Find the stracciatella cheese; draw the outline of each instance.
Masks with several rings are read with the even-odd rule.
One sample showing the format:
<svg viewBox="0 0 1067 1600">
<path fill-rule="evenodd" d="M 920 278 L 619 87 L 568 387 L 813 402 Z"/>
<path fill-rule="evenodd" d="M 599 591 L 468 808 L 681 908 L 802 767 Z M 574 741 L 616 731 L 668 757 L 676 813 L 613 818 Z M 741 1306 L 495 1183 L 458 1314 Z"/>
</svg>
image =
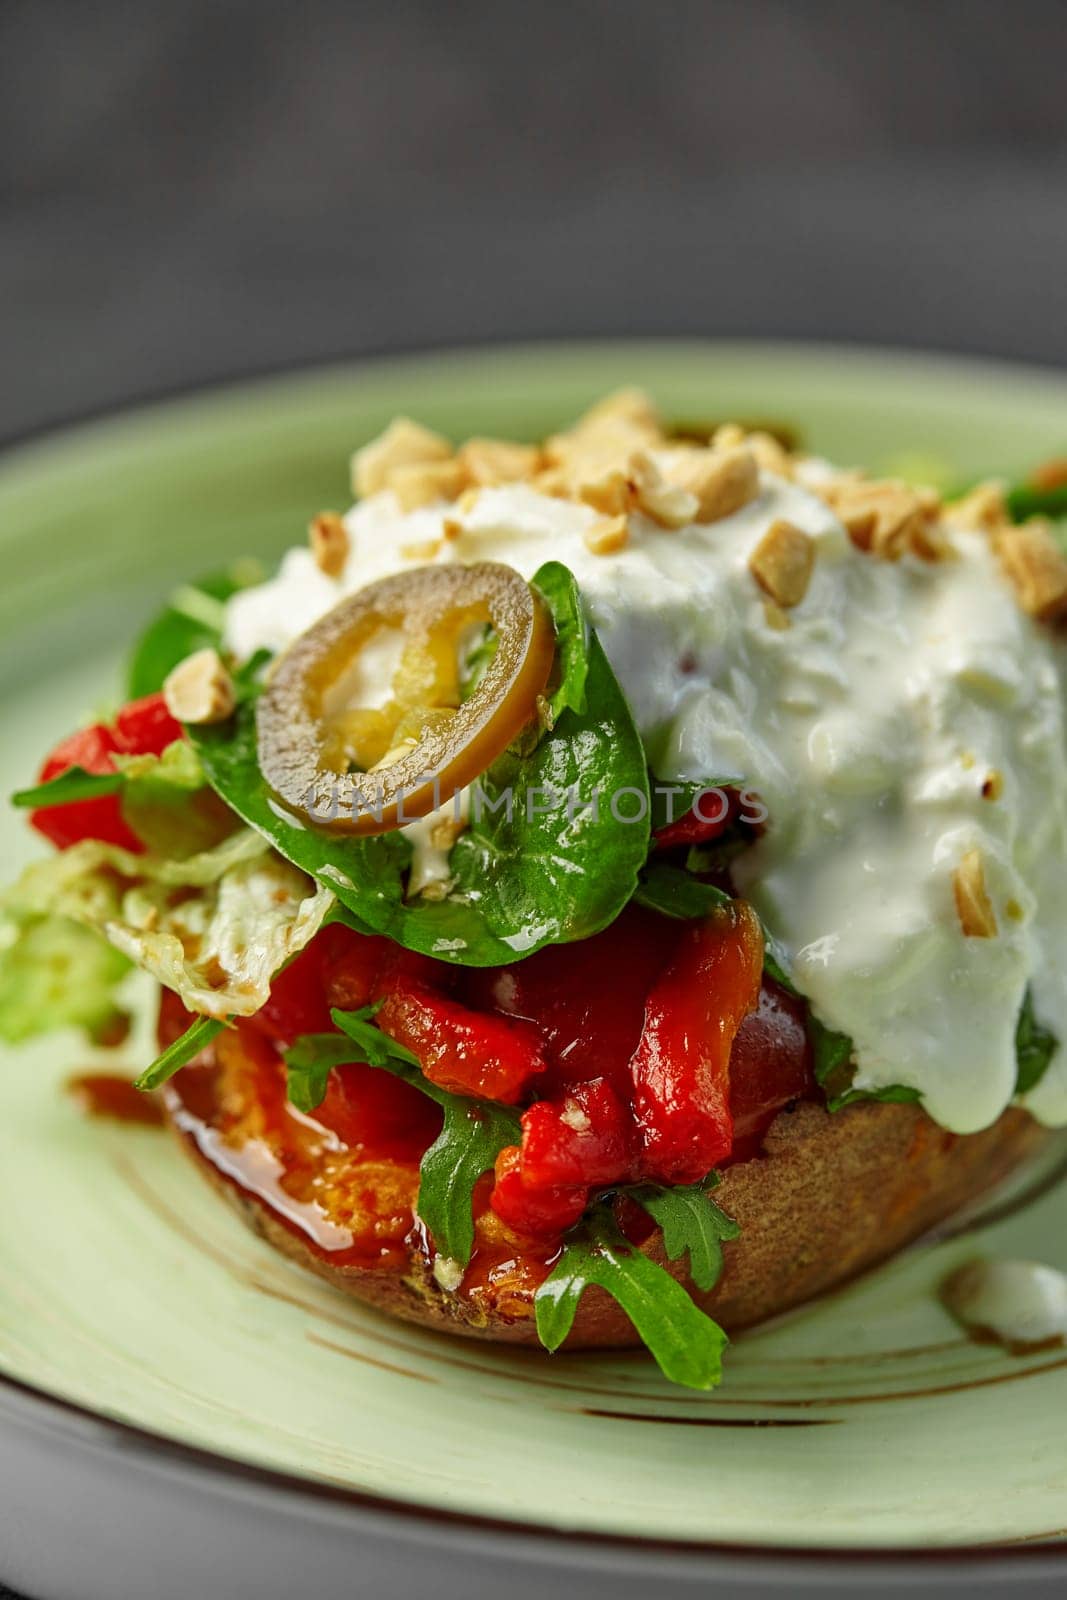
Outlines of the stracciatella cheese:
<svg viewBox="0 0 1067 1600">
<path fill-rule="evenodd" d="M 759 496 L 730 518 L 668 532 L 635 512 L 627 547 L 609 557 L 592 554 L 582 536 L 597 519 L 592 509 L 518 484 L 482 491 L 468 508 L 439 505 L 403 514 L 388 490 L 356 506 L 345 518 L 352 549 L 339 579 L 324 576 L 306 549 L 290 550 L 275 579 L 230 600 L 226 639 L 238 656 L 284 647 L 343 596 L 377 578 L 426 561 L 502 560 L 529 577 L 545 560 L 560 560 L 574 572 L 661 780 L 743 777 L 771 814 L 765 837 L 735 865 L 738 888 L 756 907 L 821 1021 L 855 1040 L 858 1087 L 913 1086 L 934 1118 L 960 1133 L 986 1127 L 1011 1100 L 1016 1076 L 1015 1029 L 1028 984 L 1039 1020 L 1067 1041 L 1067 776 L 1062 645 L 1022 612 L 983 534 L 950 529 L 951 560 L 880 561 L 858 551 L 829 507 L 802 486 L 763 472 Z M 808 593 L 782 629 L 749 571 L 748 557 L 777 518 L 785 518 L 813 538 L 818 556 Z M 953 879 L 961 860 L 980 850 L 998 930 L 993 938 L 965 937 L 954 902 Z M 1030 1109 L 1048 1123 L 1067 1123 L 1067 1047 L 1029 1097 Z M 445 516 L 460 532 L 441 541 Z"/>
</svg>

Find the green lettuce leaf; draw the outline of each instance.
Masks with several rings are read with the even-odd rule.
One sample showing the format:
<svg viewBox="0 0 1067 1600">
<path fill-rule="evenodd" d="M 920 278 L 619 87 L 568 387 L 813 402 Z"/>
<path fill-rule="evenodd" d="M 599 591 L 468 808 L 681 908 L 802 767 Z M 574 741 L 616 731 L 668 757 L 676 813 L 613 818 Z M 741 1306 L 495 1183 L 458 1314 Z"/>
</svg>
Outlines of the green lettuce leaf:
<svg viewBox="0 0 1067 1600">
<path fill-rule="evenodd" d="M 15 792 L 10 796 L 10 803 L 17 808 L 44 808 L 84 801 L 121 790 L 126 780 L 120 772 L 95 774 L 79 766 L 73 766 L 56 777 Z"/>
<path fill-rule="evenodd" d="M 94 1038 L 103 1037 L 122 1016 L 114 991 L 130 970 L 130 961 L 97 933 L 59 915 L 10 912 L 0 916 L 0 1038 L 15 1044 L 35 1035 L 68 1026 L 82 1027 Z"/>
<path fill-rule="evenodd" d="M 271 976 L 311 939 L 332 906 L 332 896 L 274 853 L 253 831 L 243 829 L 212 849 L 178 861 L 136 854 L 91 839 L 30 865 L 0 902 L 0 907 L 17 917 L 65 917 L 103 936 L 128 959 L 177 993 L 189 1009 L 218 1017 L 253 1014 L 267 1001 Z"/>
<path fill-rule="evenodd" d="M 698 1307 L 672 1275 L 626 1241 L 608 1208 L 596 1207 L 565 1242 L 560 1258 L 536 1294 L 535 1307 L 539 1339 L 550 1352 L 558 1349 L 570 1332 L 582 1296 L 590 1286 L 599 1286 L 620 1305 L 668 1380 L 700 1391 L 714 1388 L 721 1379 L 722 1355 L 728 1341 L 724 1331 Z"/>
<path fill-rule="evenodd" d="M 576 580 L 568 568 L 558 562 L 548 562 L 539 569 L 533 581 L 551 613 L 556 634 L 556 661 L 553 679 L 555 686 L 548 697 L 550 727 L 566 709 L 581 715 L 586 711 L 586 685 L 589 669 L 589 628 Z"/>
<path fill-rule="evenodd" d="M 634 898 L 639 904 L 675 919 L 688 920 L 708 917 L 719 907 L 730 904 L 732 898 L 722 890 L 693 877 L 688 871 L 666 864 L 654 862 L 643 871 Z"/>
</svg>

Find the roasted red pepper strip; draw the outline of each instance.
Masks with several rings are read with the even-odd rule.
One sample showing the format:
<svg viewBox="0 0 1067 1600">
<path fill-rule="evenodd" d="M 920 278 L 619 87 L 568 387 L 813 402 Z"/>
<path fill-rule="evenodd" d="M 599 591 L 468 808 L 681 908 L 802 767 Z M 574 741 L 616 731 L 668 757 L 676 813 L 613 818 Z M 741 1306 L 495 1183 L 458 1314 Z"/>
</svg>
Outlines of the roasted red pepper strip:
<svg viewBox="0 0 1067 1600">
<path fill-rule="evenodd" d="M 490 1201 L 492 1210 L 510 1227 L 519 1233 L 539 1238 L 557 1238 L 577 1222 L 585 1210 L 588 1198 L 588 1189 L 586 1185 L 532 1188 L 523 1181 L 520 1148 L 511 1145 L 500 1152 L 495 1167 L 495 1182 Z"/>
<path fill-rule="evenodd" d="M 647 998 L 643 1034 L 631 1062 L 635 1112 L 643 1148 L 642 1166 L 646 1176 L 670 1184 L 697 1182 L 731 1152 L 732 1120 L 729 1105 L 729 1060 L 734 1038 L 744 1017 L 756 1007 L 761 985 L 763 942 L 759 921 L 747 905 L 737 900 L 710 919 L 686 929 L 671 962 Z"/>
<path fill-rule="evenodd" d="M 380 1028 L 416 1055 L 426 1078 L 451 1092 L 513 1104 L 520 1100 L 533 1079 L 545 1070 L 540 1034 L 532 1025 L 471 1010 L 417 978 L 398 970 L 384 981 L 383 1000 L 375 1019 Z"/>
<path fill-rule="evenodd" d="M 536 1188 L 571 1185 L 602 1185 L 625 1180 L 631 1171 L 634 1155 L 634 1123 L 630 1112 L 604 1078 L 577 1084 L 565 1099 L 536 1101 L 522 1116 L 521 1172 L 524 1184 Z"/>
<path fill-rule="evenodd" d="M 675 821 L 657 830 L 654 835 L 654 848 L 665 849 L 710 843 L 721 836 L 741 814 L 742 804 L 740 795 L 735 790 L 709 789 L 698 796 L 689 810 Z"/>
<path fill-rule="evenodd" d="M 120 710 L 113 725 L 93 724 L 64 739 L 45 760 L 38 775 L 38 782 L 47 782 L 78 765 L 94 775 L 115 772 L 114 754 L 158 754 L 182 735 L 182 728 L 170 715 L 160 694 L 129 703 Z M 118 793 L 35 810 L 30 816 L 31 825 L 61 850 L 86 839 L 93 839 L 141 854 L 145 848 L 123 818 Z"/>
</svg>

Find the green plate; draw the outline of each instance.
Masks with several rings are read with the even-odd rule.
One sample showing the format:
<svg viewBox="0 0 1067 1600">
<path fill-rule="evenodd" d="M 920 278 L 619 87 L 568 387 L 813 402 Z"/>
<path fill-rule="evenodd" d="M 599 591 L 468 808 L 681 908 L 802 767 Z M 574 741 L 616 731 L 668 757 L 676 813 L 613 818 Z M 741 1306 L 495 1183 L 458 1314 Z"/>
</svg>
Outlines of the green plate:
<svg viewBox="0 0 1067 1600">
<path fill-rule="evenodd" d="M 733 1344 L 724 1388 L 708 1397 L 670 1389 L 646 1359 L 518 1354 L 409 1329 L 351 1303 L 274 1255 L 232 1217 L 162 1132 L 84 1120 L 61 1087 L 92 1056 L 73 1035 L 4 1054 L 0 1158 L 0 1372 L 21 1385 L 209 1454 L 381 1501 L 489 1522 L 667 1543 L 860 1550 L 1003 1545 L 1062 1538 L 1067 1520 L 1067 1354 L 1054 1350 L 1023 1357 L 967 1341 L 939 1307 L 934 1290 L 947 1269 L 980 1251 L 1025 1254 L 1067 1269 L 1067 1190 L 1035 1181 L 979 1224 L 909 1254 L 840 1294 Z M 944 457 L 961 480 L 1067 451 L 1067 381 L 1008 368 L 860 351 L 771 346 L 638 344 L 501 349 L 367 365 L 217 391 L 93 425 L 10 453 L 0 471 L 0 651 L 5 717 L 0 776 L 8 790 L 29 779 L 44 748 L 116 691 L 122 646 L 172 583 L 239 554 L 273 555 L 300 538 L 311 513 L 346 501 L 347 454 L 399 410 L 454 433 L 540 434 L 562 424 L 602 390 L 630 381 L 650 387 L 669 415 L 796 419 L 814 450 L 879 468 L 905 452 Z M 23 822 L 11 813 L 2 820 L 6 874 L 37 848 Z"/>
</svg>

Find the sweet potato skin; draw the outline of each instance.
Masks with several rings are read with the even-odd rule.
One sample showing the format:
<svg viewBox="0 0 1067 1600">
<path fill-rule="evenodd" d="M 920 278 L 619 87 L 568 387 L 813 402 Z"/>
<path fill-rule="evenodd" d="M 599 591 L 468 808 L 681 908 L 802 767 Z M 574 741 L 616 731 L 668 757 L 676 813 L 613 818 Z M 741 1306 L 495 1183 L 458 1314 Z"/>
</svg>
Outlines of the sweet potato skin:
<svg viewBox="0 0 1067 1600">
<path fill-rule="evenodd" d="M 1011 1108 L 989 1129 L 964 1137 L 942 1130 L 916 1105 L 858 1104 L 830 1116 L 821 1105 L 805 1102 L 775 1118 L 759 1157 L 727 1168 L 715 1199 L 741 1226 L 740 1238 L 724 1246 L 724 1272 L 712 1292 L 697 1292 L 687 1280 L 683 1262 L 667 1263 L 658 1229 L 642 1248 L 685 1284 L 695 1300 L 729 1331 L 742 1329 L 786 1311 L 845 1282 L 894 1254 L 998 1183 L 1041 1147 L 1049 1135 L 1026 1113 Z M 499 1307 L 481 1297 L 478 1304 L 439 1289 L 424 1258 L 413 1254 L 404 1273 L 330 1264 L 253 1197 L 223 1178 L 184 1135 L 181 1143 L 250 1226 L 280 1252 L 352 1296 L 404 1320 L 467 1337 L 524 1345 L 538 1345 L 531 1294 L 509 1292 Z M 624 1313 L 604 1291 L 593 1288 L 582 1299 L 566 1348 L 632 1348 L 641 1344 Z"/>
</svg>

